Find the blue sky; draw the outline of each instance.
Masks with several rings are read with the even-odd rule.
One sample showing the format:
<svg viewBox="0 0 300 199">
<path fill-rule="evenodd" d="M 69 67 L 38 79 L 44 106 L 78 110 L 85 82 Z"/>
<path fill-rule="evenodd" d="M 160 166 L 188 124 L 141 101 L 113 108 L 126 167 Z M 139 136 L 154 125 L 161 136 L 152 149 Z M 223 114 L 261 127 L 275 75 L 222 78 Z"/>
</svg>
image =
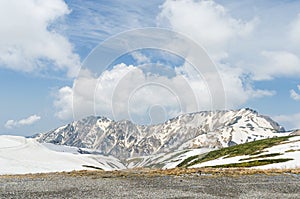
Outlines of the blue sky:
<svg viewBox="0 0 300 199">
<path fill-rule="evenodd" d="M 21 1 L 13 0 L 0 3 L 0 86 L 1 90 L 0 117 L 0 134 L 30 135 L 50 130 L 73 120 L 72 111 L 72 87 L 82 63 L 92 50 L 100 43 L 119 33 L 137 28 L 154 27 L 166 28 L 186 35 L 204 47 L 219 69 L 223 80 L 229 109 L 248 107 L 255 109 L 261 113 L 272 117 L 287 129 L 300 128 L 300 1 L 258 0 L 230 1 L 225 0 L 205 1 L 192 0 L 170 1 L 158 0 L 148 1 L 126 0 L 105 1 L 79 0 L 53 0 L 35 1 L 31 0 Z M 125 71 L 131 71 L 139 85 L 148 77 L 135 68 L 145 68 L 150 65 L 157 71 L 161 64 L 176 71 L 188 68 L 184 66 L 184 60 L 175 56 L 157 51 L 145 50 L 136 53 L 126 55 L 115 61 L 110 70 L 99 79 L 97 84 L 105 84 L 106 89 L 100 90 L 97 114 L 111 117 L 107 112 L 106 101 L 111 94 L 106 92 L 116 84 L 108 85 L 106 77 L 112 77 L 116 82 Z M 160 99 L 169 95 L 164 93 L 156 95 L 163 97 L 154 98 L 157 104 L 166 105 L 171 111 L 173 100 Z M 154 77 L 160 81 L 170 85 L 175 79 L 170 80 L 160 77 Z M 134 109 L 137 117 L 141 116 L 146 109 L 138 110 Z M 192 83 L 201 85 L 201 81 L 194 81 L 189 74 L 188 78 Z M 138 96 L 134 99 L 139 103 L 143 103 Z M 118 119 L 131 119 L 114 116 Z M 132 106 L 140 107 L 138 103 Z M 204 104 L 202 109 L 206 109 Z"/>
</svg>

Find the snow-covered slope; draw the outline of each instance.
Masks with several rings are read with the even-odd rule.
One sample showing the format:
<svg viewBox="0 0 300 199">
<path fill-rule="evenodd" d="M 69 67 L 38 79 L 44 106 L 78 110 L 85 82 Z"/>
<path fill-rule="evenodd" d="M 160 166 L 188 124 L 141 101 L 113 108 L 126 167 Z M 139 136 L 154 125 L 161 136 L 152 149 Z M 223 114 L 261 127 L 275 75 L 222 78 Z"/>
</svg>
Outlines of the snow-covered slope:
<svg viewBox="0 0 300 199">
<path fill-rule="evenodd" d="M 214 150 L 210 148 L 198 148 L 200 149 L 195 149 L 181 150 L 168 153 L 164 153 L 147 156 L 142 156 L 134 158 L 130 158 L 126 160 L 125 165 L 129 168 L 143 167 L 150 168 L 156 168 L 169 169 L 174 168 L 184 160 L 192 156 L 196 155 L 200 155 L 208 152 Z"/>
<path fill-rule="evenodd" d="M 47 143 L 44 144 L 38 143 L 33 139 L 15 136 L 0 136 L 0 174 L 15 174 L 36 173 L 47 172 L 68 171 L 94 168 L 98 167 L 104 170 L 115 170 L 140 167 L 159 168 L 168 169 L 177 167 L 180 163 L 188 158 L 195 156 L 202 157 L 207 153 L 214 149 L 209 148 L 205 148 L 181 150 L 168 153 L 163 153 L 146 156 L 142 156 L 134 158 L 129 158 L 125 160 L 121 161 L 113 157 L 109 157 L 97 154 L 95 151 L 89 151 L 86 149 L 80 149 L 73 147 L 58 145 Z M 191 168 L 229 164 L 236 163 L 247 162 L 246 158 L 253 158 L 250 160 L 271 159 L 280 159 L 285 158 L 292 159 L 286 162 L 265 165 L 254 168 L 266 169 L 273 168 L 283 169 L 290 168 L 300 168 L 300 136 L 296 136 L 290 138 L 286 141 L 278 145 L 264 149 L 264 151 L 257 155 L 248 155 L 231 157 L 231 158 L 222 157 L 191 166 Z M 275 157 L 270 157 L 258 158 L 269 154 L 279 154 Z M 84 165 L 90 166 L 86 168 Z M 92 152 L 95 154 L 88 154 Z"/>
<path fill-rule="evenodd" d="M 33 139 L 16 136 L 6 136 L 2 135 L 0 138 L 0 174 L 16 174 L 35 173 L 46 172 L 67 171 L 89 169 L 89 167 L 97 167 L 106 170 L 124 169 L 125 167 L 117 158 L 93 154 L 82 154 L 78 152 L 78 148 L 65 146 L 59 146 L 51 144 L 42 144 Z M 83 165 L 89 166 L 87 168 Z"/>
<path fill-rule="evenodd" d="M 299 168 L 300 166 L 300 136 L 297 136 L 290 138 L 288 142 L 286 142 L 283 144 L 271 147 L 272 148 L 268 148 L 264 154 L 280 153 L 281 155 L 275 157 L 278 158 L 287 158 L 292 160 L 286 162 L 273 164 L 262 166 L 257 167 L 257 168 L 264 169 L 278 168 L 282 169 L 291 168 Z"/>
<path fill-rule="evenodd" d="M 227 111 L 201 112 L 181 115 L 175 118 L 169 120 L 162 124 L 149 126 L 138 125 L 134 124 L 129 121 L 115 121 L 102 117 L 88 117 L 79 121 L 75 121 L 65 126 L 56 129 L 47 133 L 37 135 L 35 139 L 42 143 L 44 142 L 92 149 L 97 150 L 105 155 L 111 155 L 123 160 L 128 158 L 166 153 L 188 149 L 199 148 L 220 148 L 266 138 L 282 135 L 281 133 L 284 129 L 268 117 L 260 115 L 256 112 L 250 109 L 241 109 L 236 111 Z"/>
<path fill-rule="evenodd" d="M 270 169 L 274 168 L 279 169 L 289 169 L 300 168 L 300 136 L 295 136 L 290 138 L 286 141 L 280 144 L 264 149 L 263 152 L 256 155 L 248 155 L 229 157 L 224 156 L 213 160 L 207 161 L 191 166 L 191 168 L 195 168 L 220 165 L 237 164 L 245 162 L 253 161 L 258 160 L 263 160 L 288 159 L 288 161 L 278 163 L 274 163 L 261 166 L 255 166 L 252 168 L 266 169 Z"/>
</svg>

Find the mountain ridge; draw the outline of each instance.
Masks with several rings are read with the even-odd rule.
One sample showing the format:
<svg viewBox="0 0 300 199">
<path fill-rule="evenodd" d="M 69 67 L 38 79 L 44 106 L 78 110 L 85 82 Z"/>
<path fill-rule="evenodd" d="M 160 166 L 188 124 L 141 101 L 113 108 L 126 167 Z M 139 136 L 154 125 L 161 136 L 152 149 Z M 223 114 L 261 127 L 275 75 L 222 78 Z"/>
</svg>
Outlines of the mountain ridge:
<svg viewBox="0 0 300 199">
<path fill-rule="evenodd" d="M 41 142 L 47 142 L 61 145 L 65 145 L 96 150 L 105 155 L 111 155 L 120 159 L 125 159 L 134 157 L 145 156 L 161 153 L 168 153 L 174 151 L 195 148 L 220 148 L 252 141 L 254 140 L 272 137 L 276 136 L 280 133 L 285 131 L 284 128 L 270 118 L 259 114 L 255 111 L 248 108 L 224 111 L 204 111 L 193 113 L 182 114 L 163 123 L 149 126 L 135 124 L 127 120 L 115 121 L 105 117 L 97 116 L 91 116 L 75 121 L 46 133 L 42 133 L 35 136 L 35 139 Z"/>
</svg>

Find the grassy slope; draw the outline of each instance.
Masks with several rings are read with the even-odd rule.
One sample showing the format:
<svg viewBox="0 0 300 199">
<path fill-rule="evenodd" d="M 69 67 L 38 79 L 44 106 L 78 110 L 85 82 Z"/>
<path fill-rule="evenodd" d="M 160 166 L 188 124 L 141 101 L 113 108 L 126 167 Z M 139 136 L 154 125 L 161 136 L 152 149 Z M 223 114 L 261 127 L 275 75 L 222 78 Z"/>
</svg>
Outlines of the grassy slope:
<svg viewBox="0 0 300 199">
<path fill-rule="evenodd" d="M 287 136 L 283 137 L 278 137 L 260 140 L 255 141 L 230 147 L 224 148 L 210 152 L 205 155 L 197 156 L 193 156 L 186 159 L 180 163 L 177 167 L 187 167 L 200 163 L 216 159 L 222 157 L 226 157 L 226 158 L 245 155 L 257 155 L 263 152 L 263 150 L 279 144 L 283 142 L 288 140 L 288 139 L 293 136 Z M 267 161 L 261 162 L 263 161 L 251 161 L 247 163 L 249 164 L 242 164 L 228 165 L 228 167 L 235 167 L 249 165 L 253 166 L 257 166 L 267 164 L 274 163 L 276 162 L 274 162 L 267 163 Z M 282 162 L 283 160 L 281 159 L 277 159 L 277 162 Z M 218 165 L 221 166 L 223 165 Z"/>
<path fill-rule="evenodd" d="M 214 168 L 224 168 L 241 167 L 248 167 L 261 166 L 269 164 L 285 162 L 292 160 L 294 159 L 286 158 L 282 158 L 280 159 L 269 159 L 255 160 L 247 162 L 235 163 L 220 165 L 216 165 L 211 167 Z"/>
</svg>

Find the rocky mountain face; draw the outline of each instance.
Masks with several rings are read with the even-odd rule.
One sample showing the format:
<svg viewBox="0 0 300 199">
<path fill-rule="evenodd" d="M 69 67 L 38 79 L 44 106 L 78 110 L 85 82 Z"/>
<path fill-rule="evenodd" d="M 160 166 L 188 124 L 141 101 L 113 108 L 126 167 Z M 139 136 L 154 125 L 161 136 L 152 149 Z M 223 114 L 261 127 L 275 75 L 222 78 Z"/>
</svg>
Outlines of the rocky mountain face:
<svg viewBox="0 0 300 199">
<path fill-rule="evenodd" d="M 257 112 L 250 109 L 242 109 L 234 111 L 216 111 L 210 112 L 206 111 L 181 115 L 175 118 L 169 120 L 162 124 L 147 126 L 134 124 L 129 121 L 114 121 L 104 117 L 99 117 L 91 116 L 78 121 L 73 122 L 49 132 L 36 135 L 35 138 L 40 142 L 44 142 L 78 147 L 91 149 L 106 155 L 111 155 L 122 160 L 133 157 L 151 155 L 161 153 L 166 153 L 178 150 L 197 148 L 220 148 L 265 138 L 274 137 L 285 131 L 282 127 L 268 117 L 260 115 Z"/>
</svg>

